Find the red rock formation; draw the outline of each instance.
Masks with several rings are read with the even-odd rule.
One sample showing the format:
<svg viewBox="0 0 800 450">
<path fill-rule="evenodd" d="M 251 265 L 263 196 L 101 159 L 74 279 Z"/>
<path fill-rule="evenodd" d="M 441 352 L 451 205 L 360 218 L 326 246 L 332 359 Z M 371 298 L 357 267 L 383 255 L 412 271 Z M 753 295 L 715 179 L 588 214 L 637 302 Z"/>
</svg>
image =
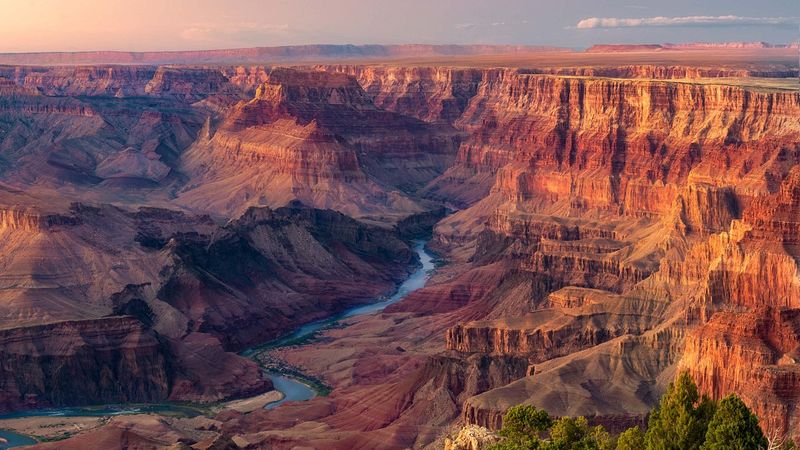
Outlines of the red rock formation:
<svg viewBox="0 0 800 450">
<path fill-rule="evenodd" d="M 438 222 L 432 243 L 448 262 L 425 287 L 379 314 L 356 319 L 310 346 L 281 350 L 281 356 L 334 386 L 330 397 L 246 415 L 226 412 L 224 428 L 254 446 L 350 448 L 391 448 L 429 445 L 455 419 L 497 428 L 507 407 L 527 401 L 558 415 L 586 415 L 606 424 L 636 421 L 649 411 L 678 368 L 689 367 L 703 390 L 717 396 L 737 391 L 773 430 L 796 429 L 796 312 L 800 307 L 797 256 L 800 198 L 800 94 L 780 83 L 705 79 L 771 73 L 772 66 L 690 67 L 678 62 L 670 66 L 634 64 L 585 69 L 578 64 L 527 69 L 480 68 L 319 66 L 299 70 L 258 67 L 206 69 L 160 68 L 146 84 L 149 98 L 105 99 L 125 69 L 96 81 L 80 75 L 87 97 L 58 99 L 3 85 L 0 151 L 9 168 L 3 175 L 12 187 L 0 191 L 8 210 L 0 215 L 3 243 L 0 325 L 14 329 L 63 319 L 101 319 L 109 314 L 133 316 L 144 330 L 170 340 L 175 362 L 185 369 L 171 378 L 170 398 L 205 400 L 261 387 L 253 369 L 223 349 L 238 349 L 387 292 L 406 272 L 412 254 L 396 235 L 417 235 L 442 212 L 431 199 L 462 209 Z M 42 197 L 42 205 L 59 204 L 54 187 L 76 197 L 106 195 L 119 201 L 152 206 L 135 213 L 111 206 L 36 210 L 25 206 Z M 168 210 L 176 204 L 235 219 L 223 227 L 206 218 Z M 191 360 L 198 351 L 233 368 L 227 375 Z M 380 223 L 383 229 L 365 225 L 338 213 L 298 207 L 295 200 Z M 133 176 L 146 186 L 131 192 L 112 188 Z M 51 92 L 68 91 L 52 71 Z M 288 209 L 247 209 L 252 205 L 289 205 Z M 250 99 L 235 103 L 241 91 Z"/>
<path fill-rule="evenodd" d="M 700 67 L 680 65 L 629 65 L 625 66 L 597 67 L 551 67 L 526 70 L 527 73 L 595 77 L 629 78 L 666 79 L 685 79 L 718 78 L 722 77 L 729 78 L 761 77 L 770 78 L 785 78 L 797 76 L 797 71 L 792 69 L 737 69 L 722 67 Z"/>
<path fill-rule="evenodd" d="M 0 232 L 3 238 L 0 323 L 8 337 L 7 371 L 0 375 L 0 385 L 5 386 L 2 408 L 132 401 L 186 400 L 204 402 L 257 393 L 269 387 L 257 365 L 228 351 L 276 337 L 303 322 L 319 318 L 380 296 L 404 276 L 413 254 L 390 230 L 373 229 L 335 212 L 306 209 L 253 210 L 222 229 L 207 217 L 195 217 L 164 209 L 146 208 L 134 213 L 107 206 L 74 205 L 64 213 L 44 213 L 38 208 L 6 208 L 0 215 Z M 72 382 L 84 372 L 97 374 L 80 386 Z"/>
<path fill-rule="evenodd" d="M 229 96 L 236 97 L 239 91 L 236 87 L 230 84 L 225 76 L 217 69 L 204 69 L 174 68 L 161 66 L 157 69 L 152 78 L 144 87 L 144 93 L 149 95 L 173 97 L 189 101 L 196 101 L 211 96 Z"/>
<path fill-rule="evenodd" d="M 459 69 L 436 67 L 415 67 L 393 66 L 382 67 L 366 66 L 328 65 L 317 67 L 318 69 L 347 74 L 355 77 L 363 88 L 372 98 L 375 105 L 381 108 L 418 118 L 430 122 L 441 121 L 452 123 L 461 115 L 469 102 L 476 94 L 478 86 L 484 76 L 484 71 L 477 69 Z"/>
<path fill-rule="evenodd" d="M 762 308 L 744 313 L 722 312 L 716 314 L 687 339 L 685 352 L 681 365 L 690 371 L 702 390 L 714 398 L 720 398 L 732 392 L 740 396 L 756 412 L 764 428 L 797 437 L 798 412 L 794 406 L 798 400 L 800 384 L 800 366 L 797 362 L 800 350 L 798 310 L 777 311 Z"/>
<path fill-rule="evenodd" d="M 145 94 L 145 87 L 155 73 L 155 68 L 146 66 L 80 66 L 74 67 L 63 66 L 59 67 L 17 67 L 7 76 L 18 84 L 46 95 L 53 96 L 100 96 L 117 97 L 140 96 Z"/>
<path fill-rule="evenodd" d="M 257 89 L 254 99 L 236 106 L 210 140 L 200 140 L 186 153 L 184 170 L 194 176 L 195 182 L 182 196 L 183 201 L 191 206 L 228 214 L 242 210 L 251 205 L 281 206 L 296 199 L 313 206 L 336 209 L 355 216 L 405 215 L 424 210 L 403 192 L 416 189 L 442 172 L 454 154 L 454 136 L 420 121 L 378 109 L 353 78 L 342 74 L 276 69 L 270 73 L 267 81 Z"/>
</svg>

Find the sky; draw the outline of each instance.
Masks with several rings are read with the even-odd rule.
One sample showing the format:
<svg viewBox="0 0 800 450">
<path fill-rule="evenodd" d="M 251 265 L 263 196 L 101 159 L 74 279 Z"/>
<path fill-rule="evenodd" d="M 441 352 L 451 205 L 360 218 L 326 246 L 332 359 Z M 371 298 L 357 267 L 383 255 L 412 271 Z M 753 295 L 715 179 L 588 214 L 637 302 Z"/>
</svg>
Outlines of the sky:
<svg viewBox="0 0 800 450">
<path fill-rule="evenodd" d="M 0 52 L 111 50 L 151 51 L 229 48 L 320 43 L 331 44 L 461 43 L 547 45 L 582 48 L 598 43 L 648 43 L 710 41 L 761 41 L 785 43 L 797 40 L 800 21 L 800 0 L 548 0 L 156 0 L 0 0 Z"/>
</svg>

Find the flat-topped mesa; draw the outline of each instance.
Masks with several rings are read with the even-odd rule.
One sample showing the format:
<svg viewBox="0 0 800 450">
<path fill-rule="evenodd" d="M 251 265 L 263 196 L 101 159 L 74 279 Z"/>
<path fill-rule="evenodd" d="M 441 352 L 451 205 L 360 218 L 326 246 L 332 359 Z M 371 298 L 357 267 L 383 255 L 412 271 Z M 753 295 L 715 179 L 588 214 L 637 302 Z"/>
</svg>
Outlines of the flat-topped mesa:
<svg viewBox="0 0 800 450">
<path fill-rule="evenodd" d="M 316 120 L 321 127 L 332 126 L 358 126 L 337 118 L 338 114 L 346 114 L 345 119 L 353 119 L 353 111 L 375 110 L 373 103 L 353 78 L 345 75 L 322 72 L 313 72 L 279 68 L 270 71 L 264 82 L 257 87 L 253 99 L 239 106 L 233 114 L 225 120 L 222 129 L 229 131 L 240 131 L 249 127 L 269 124 L 281 119 L 293 120 L 304 125 Z"/>
<path fill-rule="evenodd" d="M 786 78 L 798 76 L 798 71 L 794 69 L 739 69 L 719 67 L 702 67 L 675 65 L 627 65 L 625 66 L 597 67 L 550 67 L 522 70 L 526 73 L 593 77 L 626 78 L 669 79 L 731 78 L 759 77 L 770 78 Z"/>
<path fill-rule="evenodd" d="M 80 217 L 58 214 L 43 214 L 31 208 L 24 208 L 12 207 L 8 208 L 0 207 L 0 234 L 7 231 L 12 232 L 24 231 L 29 232 L 38 232 L 52 230 L 64 226 L 73 226 L 81 223 Z"/>
<path fill-rule="evenodd" d="M 13 73 L 6 75 L 21 86 L 49 96 L 82 96 L 127 97 L 144 95 L 146 86 L 156 72 L 156 68 L 152 66 L 77 66 L 33 67 L 14 67 Z"/>
<path fill-rule="evenodd" d="M 315 66 L 323 70 L 353 75 L 378 107 L 431 122 L 440 122 L 452 123 L 463 113 L 468 103 L 475 95 L 481 82 L 485 76 L 485 70 L 479 69 L 439 67 L 336 65 Z"/>
<path fill-rule="evenodd" d="M 400 191 L 414 191 L 442 173 L 452 161 L 458 138 L 451 129 L 443 130 L 419 120 L 377 108 L 353 77 L 338 73 L 278 68 L 269 72 L 265 82 L 257 88 L 253 99 L 235 106 L 211 139 L 201 139 L 184 155 L 185 169 L 200 182 L 182 197 L 192 205 L 211 205 L 224 211 L 241 211 L 252 205 L 282 206 L 295 199 L 309 205 L 340 210 L 352 215 L 375 214 L 401 216 L 420 212 L 424 209 Z M 204 192 L 204 185 L 223 181 L 228 189 L 232 187 L 238 191 L 217 200 L 224 192 Z M 237 179 L 255 170 L 247 179 Z"/>
<path fill-rule="evenodd" d="M 229 96 L 237 98 L 241 95 L 240 89 L 231 84 L 221 71 L 217 69 L 174 67 L 160 66 L 156 71 L 152 78 L 144 88 L 144 93 L 150 95 L 174 98 L 189 101 L 197 101 L 212 96 Z"/>
<path fill-rule="evenodd" d="M 631 52 L 654 51 L 685 50 L 707 50 L 711 49 L 722 50 L 762 49 L 779 48 L 793 48 L 798 44 L 773 44 L 761 41 L 730 41 L 728 42 L 698 42 L 676 43 L 648 44 L 595 44 L 588 48 L 585 52 Z"/>
<path fill-rule="evenodd" d="M 23 53 L 0 53 L 0 64 L 60 64 L 64 65 L 77 64 L 223 64 L 260 63 L 264 61 L 313 61 L 337 59 L 373 59 L 423 57 L 524 54 L 534 52 L 565 52 L 565 48 L 541 46 L 499 45 L 486 45 L 482 44 L 468 45 L 448 44 L 444 45 L 426 44 L 363 45 L 341 44 L 310 44 L 298 45 L 207 50 L 137 52 L 121 51 L 47 52 Z"/>
<path fill-rule="evenodd" d="M 0 76 L 11 80 L 21 88 L 48 96 L 114 97 L 125 98 L 151 96 L 191 102 L 214 96 L 219 96 L 240 99 L 242 89 L 230 83 L 221 69 L 209 68 L 138 66 L 127 66 L 121 65 L 101 66 L 64 66 L 42 67 L 31 66 L 11 67 L 0 67 Z"/>
<path fill-rule="evenodd" d="M 354 78 L 341 74 L 333 74 L 324 72 L 300 71 L 285 69 L 274 69 L 263 84 L 256 89 L 255 98 L 260 100 L 321 105 L 339 105 L 357 109 L 375 109 L 371 101 Z"/>
</svg>

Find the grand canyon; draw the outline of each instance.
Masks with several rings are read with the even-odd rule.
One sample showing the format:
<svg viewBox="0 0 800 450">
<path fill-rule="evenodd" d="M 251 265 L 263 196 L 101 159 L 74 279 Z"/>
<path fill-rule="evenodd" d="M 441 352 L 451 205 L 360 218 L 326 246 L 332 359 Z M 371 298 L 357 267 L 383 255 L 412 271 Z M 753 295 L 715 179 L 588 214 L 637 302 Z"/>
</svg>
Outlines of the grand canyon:
<svg viewBox="0 0 800 450">
<path fill-rule="evenodd" d="M 702 393 L 716 400 L 735 393 L 754 412 L 765 435 L 800 440 L 800 94 L 797 45 L 734 44 L 600 45 L 577 51 L 558 47 L 497 45 L 288 46 L 206 51 L 144 52 L 0 53 L 0 420 L 1 437 L 40 449 L 188 448 L 458 449 L 454 437 L 467 425 L 498 431 L 510 407 L 530 403 L 556 417 L 583 417 L 615 434 L 646 421 L 676 375 L 687 371 Z"/>
</svg>

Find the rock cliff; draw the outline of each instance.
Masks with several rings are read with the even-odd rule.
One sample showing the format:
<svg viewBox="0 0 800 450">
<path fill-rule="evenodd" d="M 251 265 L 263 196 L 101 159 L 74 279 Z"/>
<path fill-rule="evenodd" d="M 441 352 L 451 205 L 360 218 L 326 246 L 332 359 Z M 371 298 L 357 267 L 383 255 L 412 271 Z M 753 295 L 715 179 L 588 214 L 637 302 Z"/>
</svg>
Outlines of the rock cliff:
<svg viewBox="0 0 800 450">
<path fill-rule="evenodd" d="M 183 169 L 195 180 L 180 196 L 185 204 L 217 213 L 230 214 L 254 205 L 280 206 L 294 200 L 318 207 L 335 209 L 354 216 L 390 217 L 424 211 L 425 207 L 407 195 L 442 173 L 454 156 L 457 139 L 453 131 L 437 128 L 416 119 L 379 109 L 354 79 L 346 75 L 317 71 L 274 69 L 255 93 L 254 98 L 235 107 L 210 139 L 198 141 L 185 155 Z"/>
</svg>

